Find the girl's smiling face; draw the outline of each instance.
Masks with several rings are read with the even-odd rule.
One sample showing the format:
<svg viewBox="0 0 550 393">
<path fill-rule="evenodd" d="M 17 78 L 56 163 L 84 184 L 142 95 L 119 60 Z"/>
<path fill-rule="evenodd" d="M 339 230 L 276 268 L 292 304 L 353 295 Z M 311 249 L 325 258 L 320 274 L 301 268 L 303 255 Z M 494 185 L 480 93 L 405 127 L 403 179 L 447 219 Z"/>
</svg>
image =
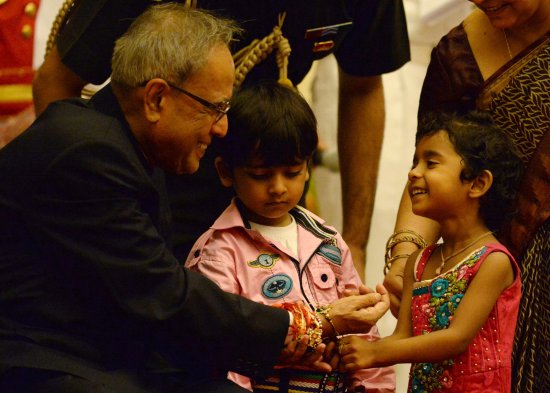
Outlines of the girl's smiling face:
<svg viewBox="0 0 550 393">
<path fill-rule="evenodd" d="M 462 158 L 456 151 L 448 136 L 447 131 L 441 130 L 433 134 L 423 137 L 418 143 L 416 148 L 412 167 L 408 175 L 409 182 L 408 191 L 411 199 L 413 212 L 418 215 L 430 218 L 439 221 L 449 215 L 460 214 L 460 205 L 465 202 L 470 182 L 463 182 L 459 177 L 464 167 Z"/>
</svg>

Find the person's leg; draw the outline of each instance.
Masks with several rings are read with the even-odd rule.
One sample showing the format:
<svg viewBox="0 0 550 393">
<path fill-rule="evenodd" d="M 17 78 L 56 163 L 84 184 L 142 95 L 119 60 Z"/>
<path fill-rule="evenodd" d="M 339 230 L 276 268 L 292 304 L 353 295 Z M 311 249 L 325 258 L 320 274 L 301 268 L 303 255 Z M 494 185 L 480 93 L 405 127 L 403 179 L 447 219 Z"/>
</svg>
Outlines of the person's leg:
<svg viewBox="0 0 550 393">
<path fill-rule="evenodd" d="M 218 379 L 195 375 L 194 378 L 184 377 L 180 374 L 157 374 L 120 371 L 109 373 L 97 373 L 98 378 L 101 382 L 93 381 L 73 375 L 55 371 L 27 368 L 13 368 L 0 376 L 0 393 L 119 393 L 123 392 L 144 393 L 250 393 L 247 389 L 242 388 L 226 378 Z"/>
<path fill-rule="evenodd" d="M 200 393 L 249 393 L 249 391 L 232 382 L 232 381 L 226 379 L 222 381 L 211 381 L 203 386 L 201 387 L 196 386 L 198 390 L 194 390 L 195 392 Z"/>
<path fill-rule="evenodd" d="M 250 393 L 248 390 L 243 388 L 224 377 L 222 378 L 205 377 L 200 375 L 193 375 L 191 382 L 188 377 L 183 379 L 181 375 L 174 375 L 170 376 L 169 374 L 164 376 L 158 375 L 148 380 L 153 383 L 151 384 L 156 386 L 158 390 L 153 390 L 156 392 L 158 391 L 164 393 L 186 393 L 190 392 L 197 393 Z"/>
<path fill-rule="evenodd" d="M 109 393 L 102 384 L 97 383 L 68 374 L 46 370 L 27 368 L 13 368 L 1 376 L 0 381 L 0 392 L 7 393 L 19 393 L 23 392 L 28 393 Z"/>
</svg>

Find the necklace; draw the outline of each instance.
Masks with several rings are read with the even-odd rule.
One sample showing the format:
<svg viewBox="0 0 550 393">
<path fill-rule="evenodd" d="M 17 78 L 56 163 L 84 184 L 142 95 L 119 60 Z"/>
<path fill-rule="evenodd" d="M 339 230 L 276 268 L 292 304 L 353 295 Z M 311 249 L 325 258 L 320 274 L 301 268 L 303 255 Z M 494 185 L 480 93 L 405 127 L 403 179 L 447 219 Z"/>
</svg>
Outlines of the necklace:
<svg viewBox="0 0 550 393">
<path fill-rule="evenodd" d="M 473 245 L 478 241 L 487 236 L 493 233 L 492 231 L 488 231 L 477 237 L 472 241 L 467 244 L 466 246 L 454 253 L 445 258 L 443 255 L 443 247 L 444 243 L 441 244 L 440 249 L 441 262 L 440 266 L 436 269 L 435 273 L 438 275 L 440 274 L 442 269 L 448 260 L 449 260 L 455 257 L 463 252 Z"/>
<path fill-rule="evenodd" d="M 507 48 L 508 54 L 509 54 L 509 58 L 511 59 L 513 58 L 510 45 L 508 39 L 506 31 L 506 29 L 502 29 L 504 36 Z"/>
</svg>

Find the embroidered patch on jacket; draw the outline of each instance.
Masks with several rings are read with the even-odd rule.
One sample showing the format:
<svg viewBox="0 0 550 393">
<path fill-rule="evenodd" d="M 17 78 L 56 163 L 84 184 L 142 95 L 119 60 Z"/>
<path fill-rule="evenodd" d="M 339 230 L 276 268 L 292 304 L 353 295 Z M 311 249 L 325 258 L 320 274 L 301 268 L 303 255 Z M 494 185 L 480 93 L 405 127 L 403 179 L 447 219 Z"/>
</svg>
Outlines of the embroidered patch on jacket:
<svg viewBox="0 0 550 393">
<path fill-rule="evenodd" d="M 281 257 L 277 254 L 267 254 L 263 253 L 258 256 L 256 260 L 251 261 L 246 263 L 251 267 L 258 268 L 270 269 L 273 268 L 275 264 L 280 258 Z"/>
<path fill-rule="evenodd" d="M 288 275 L 284 274 L 278 274 L 268 278 L 262 286 L 262 294 L 266 297 L 270 299 L 277 299 L 282 297 L 288 294 L 291 290 L 293 285 L 292 280 Z"/>
<path fill-rule="evenodd" d="M 320 246 L 317 252 L 319 254 L 326 258 L 335 264 L 340 265 L 342 264 L 342 259 L 341 252 L 339 248 L 340 247 L 334 246 L 335 245 L 325 243 Z"/>
</svg>

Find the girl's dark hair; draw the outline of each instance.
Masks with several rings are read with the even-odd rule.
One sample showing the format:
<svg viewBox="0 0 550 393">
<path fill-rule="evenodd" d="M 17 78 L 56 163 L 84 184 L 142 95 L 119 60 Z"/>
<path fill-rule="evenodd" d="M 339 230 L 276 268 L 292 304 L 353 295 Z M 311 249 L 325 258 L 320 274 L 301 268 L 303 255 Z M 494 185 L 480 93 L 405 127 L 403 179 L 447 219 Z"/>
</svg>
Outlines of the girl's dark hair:
<svg viewBox="0 0 550 393">
<path fill-rule="evenodd" d="M 430 113 L 423 116 L 420 121 L 416 138 L 416 145 L 423 138 L 442 130 L 447 132 L 448 136 L 456 151 L 462 157 L 464 167 L 460 175 L 461 181 L 469 181 L 474 179 L 484 170 L 490 171 L 493 176 L 493 183 L 489 190 L 480 200 L 480 214 L 490 230 L 498 230 L 502 224 L 511 219 L 513 202 L 521 179 L 523 166 L 514 146 L 506 134 L 495 125 L 487 112 L 474 111 L 463 115 L 459 115 L 452 113 Z"/>
<path fill-rule="evenodd" d="M 246 166 L 254 160 L 259 159 L 263 166 L 280 166 L 293 165 L 311 158 L 318 144 L 317 126 L 316 119 L 310 107 L 303 97 L 293 88 L 281 85 L 275 81 L 266 80 L 246 85 L 236 92 L 231 101 L 231 108 L 228 114 L 229 127 L 226 137 L 216 140 L 217 152 L 231 168 Z"/>
</svg>

